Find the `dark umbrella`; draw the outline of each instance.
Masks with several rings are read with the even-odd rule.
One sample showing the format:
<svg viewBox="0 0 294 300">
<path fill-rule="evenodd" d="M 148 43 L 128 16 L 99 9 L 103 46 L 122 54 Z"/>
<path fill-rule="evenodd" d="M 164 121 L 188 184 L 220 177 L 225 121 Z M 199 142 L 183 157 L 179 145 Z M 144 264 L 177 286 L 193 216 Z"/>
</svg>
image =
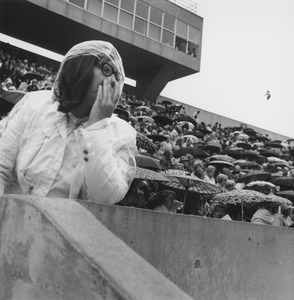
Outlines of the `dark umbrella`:
<svg viewBox="0 0 294 300">
<path fill-rule="evenodd" d="M 213 155 L 210 157 L 210 161 L 214 161 L 216 160 L 223 161 L 231 163 L 232 163 L 236 160 L 232 157 L 227 155 L 217 154 L 219 155 Z"/>
<path fill-rule="evenodd" d="M 283 190 L 285 191 L 280 191 L 275 194 L 278 196 L 283 197 L 290 200 L 293 204 L 294 202 L 294 191 L 292 190 Z"/>
<path fill-rule="evenodd" d="M 119 117 L 122 116 L 127 120 L 129 117 L 129 112 L 122 108 L 118 107 L 116 107 L 114 111 L 114 113 L 118 115 Z"/>
<path fill-rule="evenodd" d="M 37 81 L 41 81 L 43 80 L 43 76 L 41 74 L 33 72 L 30 72 L 26 73 L 23 77 L 24 80 L 28 80 L 27 79 L 31 80 L 36 79 Z"/>
<path fill-rule="evenodd" d="M 197 126 L 197 123 L 195 119 L 189 115 L 185 114 L 178 114 L 175 120 L 175 121 L 179 122 L 182 121 L 186 121 L 191 123 L 195 126 Z"/>
<path fill-rule="evenodd" d="M 251 182 L 252 181 L 259 181 L 257 180 L 265 181 L 270 180 L 271 176 L 271 174 L 267 172 L 263 171 L 255 170 L 256 171 L 252 170 L 246 174 L 240 177 L 237 181 L 237 183 L 243 183 L 247 184 Z"/>
<path fill-rule="evenodd" d="M 258 158 L 259 154 L 257 151 L 249 150 L 245 151 L 244 151 L 242 155 L 245 158 L 251 160 L 256 160 Z"/>
<path fill-rule="evenodd" d="M 174 157 L 177 158 L 187 154 L 190 154 L 194 156 L 195 157 L 200 158 L 204 158 L 209 157 L 209 154 L 204 150 L 200 148 L 196 147 L 183 147 L 185 148 L 181 148 L 175 151 L 174 152 Z"/>
<path fill-rule="evenodd" d="M 166 182 L 170 181 L 168 178 L 161 174 L 152 170 L 145 168 L 141 168 L 137 166 L 136 170 L 135 179 L 146 180 L 157 181 L 162 182 Z"/>
<path fill-rule="evenodd" d="M 240 147 L 244 149 L 247 149 L 248 150 L 252 148 L 251 144 L 243 142 L 239 142 L 235 144 L 237 145 L 235 146 Z"/>
<path fill-rule="evenodd" d="M 137 132 L 136 143 L 138 149 L 140 149 L 140 148 L 145 150 L 149 153 L 152 154 L 156 152 L 157 150 L 157 148 L 155 144 L 148 138 L 144 134 Z"/>
<path fill-rule="evenodd" d="M 157 141 L 161 142 L 167 139 L 167 137 L 161 134 L 150 134 L 145 136 L 149 137 L 147 138 L 154 140 L 152 141 Z"/>
<path fill-rule="evenodd" d="M 138 116 L 137 118 L 139 122 L 148 122 L 153 123 L 154 121 L 154 119 L 148 116 Z"/>
<path fill-rule="evenodd" d="M 152 117 L 156 124 L 157 123 L 158 123 L 162 125 L 171 125 L 174 121 L 168 117 L 166 116 L 160 115 L 156 115 Z"/>
<path fill-rule="evenodd" d="M 250 128 L 244 128 L 243 131 L 245 134 L 250 135 L 255 135 L 256 133 L 256 131 L 254 129 Z"/>
<path fill-rule="evenodd" d="M 144 102 L 136 100 L 134 101 L 128 100 L 127 103 L 132 106 L 141 106 L 143 103 Z"/>
<path fill-rule="evenodd" d="M 221 148 L 222 150 L 222 148 L 221 144 L 214 142 L 210 142 L 208 143 L 203 145 L 203 149 L 205 150 L 209 150 L 209 151 L 218 153 L 219 155 Z"/>
<path fill-rule="evenodd" d="M 157 170 L 162 170 L 164 169 L 160 163 L 160 161 L 151 157 L 142 155 L 135 155 L 136 162 L 138 167 L 145 168 L 150 170 L 159 171 Z"/>
<path fill-rule="evenodd" d="M 284 191 L 286 186 L 287 187 L 291 189 L 294 189 L 294 179 L 293 177 L 285 176 L 281 176 L 283 177 L 273 178 L 272 177 L 272 182 L 276 185 L 284 187 Z"/>
<path fill-rule="evenodd" d="M 212 160 L 214 161 L 211 161 L 207 164 L 210 165 L 211 165 L 218 168 L 219 169 L 225 168 L 229 168 L 229 169 L 234 167 L 235 166 L 231 163 L 226 161 L 216 160 Z"/>
<path fill-rule="evenodd" d="M 200 128 L 199 130 L 204 134 L 211 134 L 212 132 L 212 130 L 206 127 L 207 128 Z"/>
<path fill-rule="evenodd" d="M 243 148 L 242 151 L 236 150 L 224 150 L 220 152 L 221 154 L 230 156 L 236 159 L 240 159 L 239 158 L 243 157 Z"/>
<path fill-rule="evenodd" d="M 261 155 L 266 157 L 270 157 L 272 156 L 277 157 L 281 156 L 279 155 L 281 154 L 276 151 L 265 149 L 260 149 L 258 150 L 260 154 Z"/>
<path fill-rule="evenodd" d="M 172 103 L 172 102 L 168 100 L 164 100 L 160 102 L 164 105 L 171 105 Z"/>
<path fill-rule="evenodd" d="M 270 143 L 266 143 L 265 146 L 267 148 L 283 148 L 285 147 L 281 144 L 276 142 L 277 143 L 272 142 Z"/>
<path fill-rule="evenodd" d="M 1 100 L 8 102 L 12 104 L 16 104 L 17 102 L 21 100 L 26 93 L 25 92 L 13 90 L 14 91 L 5 91 L 4 89 L 0 88 L 0 96 Z"/>
<path fill-rule="evenodd" d="M 221 188 L 220 188 L 216 185 L 207 182 L 196 177 L 193 177 L 189 175 L 188 176 L 186 171 L 180 170 L 170 169 L 163 172 L 161 173 L 171 180 L 168 182 L 164 182 L 163 184 L 172 188 L 185 191 L 184 198 L 183 210 L 184 212 L 185 208 L 187 193 L 189 191 L 198 192 L 196 193 L 210 195 L 222 192 Z"/>
<path fill-rule="evenodd" d="M 261 167 L 258 163 L 250 161 L 242 160 L 238 160 L 234 162 L 235 165 L 239 164 L 242 169 L 260 170 L 261 168 Z"/>
<path fill-rule="evenodd" d="M 154 105 L 150 108 L 156 112 L 160 112 L 161 110 L 161 112 L 165 111 L 166 108 L 164 106 L 158 104 Z"/>
</svg>

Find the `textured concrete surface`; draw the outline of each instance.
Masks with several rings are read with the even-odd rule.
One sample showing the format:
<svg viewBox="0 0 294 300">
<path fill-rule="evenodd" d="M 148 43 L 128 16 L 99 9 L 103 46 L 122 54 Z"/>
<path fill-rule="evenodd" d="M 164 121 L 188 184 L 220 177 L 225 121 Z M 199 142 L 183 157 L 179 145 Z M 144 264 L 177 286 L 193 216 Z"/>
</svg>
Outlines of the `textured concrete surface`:
<svg viewBox="0 0 294 300">
<path fill-rule="evenodd" d="M 123 240 L 139 254 L 195 299 L 224 300 L 261 300 L 265 299 L 292 300 L 294 296 L 294 228 L 281 228 L 269 226 L 199 217 L 157 212 L 133 208 L 95 204 L 91 203 L 81 202 L 92 211 L 101 222 L 114 233 Z"/>
<path fill-rule="evenodd" d="M 192 299 L 165 277 L 107 229 L 87 210 L 73 200 L 16 196 L 14 195 L 0 196 L 0 299 L 7 300 L 11 299 L 28 300 L 50 299 L 54 300 L 61 299 L 141 299 Z M 113 223 L 118 222 L 114 218 Z"/>
</svg>

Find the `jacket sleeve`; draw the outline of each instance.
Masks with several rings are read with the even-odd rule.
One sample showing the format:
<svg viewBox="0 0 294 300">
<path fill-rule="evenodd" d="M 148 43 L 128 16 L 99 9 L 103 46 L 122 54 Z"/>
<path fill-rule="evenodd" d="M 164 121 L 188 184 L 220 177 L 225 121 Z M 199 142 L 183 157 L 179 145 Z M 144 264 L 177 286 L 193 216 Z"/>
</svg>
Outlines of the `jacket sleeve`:
<svg viewBox="0 0 294 300">
<path fill-rule="evenodd" d="M 102 203 L 116 203 L 122 199 L 126 194 L 135 175 L 136 167 L 135 157 L 134 157 L 136 146 L 136 132 L 129 124 L 122 120 L 115 117 L 110 119 L 108 118 L 94 124 L 87 128 L 80 128 L 77 133 L 80 137 L 80 143 L 81 159 L 80 163 L 82 172 L 83 182 L 84 186 L 86 186 L 89 197 L 92 201 Z"/>
</svg>

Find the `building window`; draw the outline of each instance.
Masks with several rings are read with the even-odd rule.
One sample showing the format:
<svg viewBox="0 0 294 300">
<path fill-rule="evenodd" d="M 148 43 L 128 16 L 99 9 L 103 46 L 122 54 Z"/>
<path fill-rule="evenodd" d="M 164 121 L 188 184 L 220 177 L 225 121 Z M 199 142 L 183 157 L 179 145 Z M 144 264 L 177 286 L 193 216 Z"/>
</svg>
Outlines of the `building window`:
<svg viewBox="0 0 294 300">
<path fill-rule="evenodd" d="M 200 43 L 200 30 L 196 28 L 189 25 L 189 33 L 188 38 L 189 40 L 194 42 L 198 44 Z"/>
<path fill-rule="evenodd" d="M 196 58 L 198 57 L 198 55 L 199 45 L 191 42 L 188 42 L 188 54 Z"/>
<path fill-rule="evenodd" d="M 104 1 L 107 2 L 117 7 L 118 7 L 119 1 L 120 0 L 108 0 Z"/>
<path fill-rule="evenodd" d="M 150 23 L 149 26 L 149 30 L 148 35 L 149 37 L 154 39 L 158 41 L 160 41 L 160 37 L 161 29 L 160 27 Z"/>
<path fill-rule="evenodd" d="M 187 41 L 181 37 L 177 36 L 176 37 L 176 44 L 175 48 L 185 53 L 187 53 Z"/>
<path fill-rule="evenodd" d="M 149 6 L 146 4 L 140 1 L 137 1 L 136 10 L 136 15 L 142 18 L 147 20 L 148 18 Z"/>
<path fill-rule="evenodd" d="M 135 19 L 134 29 L 135 31 L 140 33 L 144 35 L 147 35 L 147 21 L 145 21 L 137 17 Z"/>
<path fill-rule="evenodd" d="M 160 26 L 162 25 L 162 12 L 157 9 L 156 9 L 152 7 L 151 6 L 150 15 L 150 22 L 151 22 Z"/>
<path fill-rule="evenodd" d="M 91 12 L 96 15 L 101 16 L 102 4 L 102 0 L 88 0 L 87 3 L 87 10 Z"/>
<path fill-rule="evenodd" d="M 184 38 L 188 37 L 187 36 L 187 33 L 188 25 L 180 20 L 177 20 L 176 33 Z"/>
<path fill-rule="evenodd" d="M 82 8 L 84 8 L 84 0 L 69 0 L 69 3 L 71 3 Z"/>
<path fill-rule="evenodd" d="M 117 19 L 118 9 L 115 7 L 111 5 L 105 3 L 104 6 L 103 17 L 108 20 L 113 21 L 111 22 L 117 23 Z"/>
<path fill-rule="evenodd" d="M 131 13 L 135 12 L 134 11 L 134 4 L 135 0 L 122 0 L 121 3 L 121 9 L 125 10 Z"/>
<path fill-rule="evenodd" d="M 174 34 L 169 31 L 165 30 L 163 30 L 162 39 L 162 43 L 163 43 L 172 47 L 174 47 Z"/>
<path fill-rule="evenodd" d="M 133 19 L 133 15 L 128 13 L 121 10 L 120 12 L 119 19 L 119 24 L 129 29 L 132 29 Z"/>
<path fill-rule="evenodd" d="M 175 24 L 175 18 L 169 15 L 165 14 L 164 15 L 164 21 L 163 26 L 164 28 L 169 30 L 173 32 L 174 32 Z"/>
</svg>

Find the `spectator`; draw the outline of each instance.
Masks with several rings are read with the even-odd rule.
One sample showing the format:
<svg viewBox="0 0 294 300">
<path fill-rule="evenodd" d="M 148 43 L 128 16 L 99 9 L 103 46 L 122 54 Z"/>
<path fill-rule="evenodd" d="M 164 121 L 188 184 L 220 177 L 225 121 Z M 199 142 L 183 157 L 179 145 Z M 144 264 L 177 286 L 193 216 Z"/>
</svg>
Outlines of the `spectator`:
<svg viewBox="0 0 294 300">
<path fill-rule="evenodd" d="M 195 160 L 193 163 L 193 175 L 199 178 L 200 179 L 204 180 L 205 176 L 205 172 L 203 166 L 203 164 L 201 160 Z"/>
<path fill-rule="evenodd" d="M 281 225 L 285 227 L 291 227 L 293 224 L 293 222 L 291 218 L 292 216 L 292 211 L 293 207 L 287 203 L 282 203 L 281 206 L 281 211 L 279 215 L 281 221 Z"/>
<path fill-rule="evenodd" d="M 273 202 L 264 202 L 266 201 L 259 203 L 259 208 L 254 214 L 251 220 L 251 223 L 265 225 L 281 226 L 281 222 L 278 216 L 278 219 L 277 217 L 278 209 L 280 205 L 279 203 Z"/>
<path fill-rule="evenodd" d="M 158 200 L 158 205 L 152 210 L 156 211 L 165 212 L 170 212 L 175 213 L 176 211 L 174 207 L 174 203 L 176 196 L 175 192 L 174 192 L 170 190 L 162 190 L 157 193 Z"/>
<path fill-rule="evenodd" d="M 30 85 L 28 85 L 27 90 L 27 92 L 39 91 L 37 79 L 34 79 L 32 80 Z"/>
<path fill-rule="evenodd" d="M 207 165 L 206 172 L 206 173 L 204 177 L 204 180 L 210 183 L 215 184 L 216 184 L 215 179 L 214 177 L 216 168 L 214 166 L 210 165 L 208 167 Z"/>
<path fill-rule="evenodd" d="M 29 85 L 30 80 L 28 79 L 26 79 L 22 81 L 18 88 L 19 91 L 27 92 L 27 89 Z"/>
<path fill-rule="evenodd" d="M 223 190 L 221 191 L 225 192 L 227 191 L 226 189 L 226 185 L 228 180 L 228 176 L 227 176 L 223 174 L 218 174 L 216 180 L 217 187 L 218 186 Z"/>
<path fill-rule="evenodd" d="M 160 160 L 161 165 L 165 168 L 163 169 L 171 169 L 172 167 L 172 163 L 173 165 L 172 161 L 173 153 L 171 150 L 165 150 L 163 153 L 163 155 L 161 159 Z"/>
</svg>

